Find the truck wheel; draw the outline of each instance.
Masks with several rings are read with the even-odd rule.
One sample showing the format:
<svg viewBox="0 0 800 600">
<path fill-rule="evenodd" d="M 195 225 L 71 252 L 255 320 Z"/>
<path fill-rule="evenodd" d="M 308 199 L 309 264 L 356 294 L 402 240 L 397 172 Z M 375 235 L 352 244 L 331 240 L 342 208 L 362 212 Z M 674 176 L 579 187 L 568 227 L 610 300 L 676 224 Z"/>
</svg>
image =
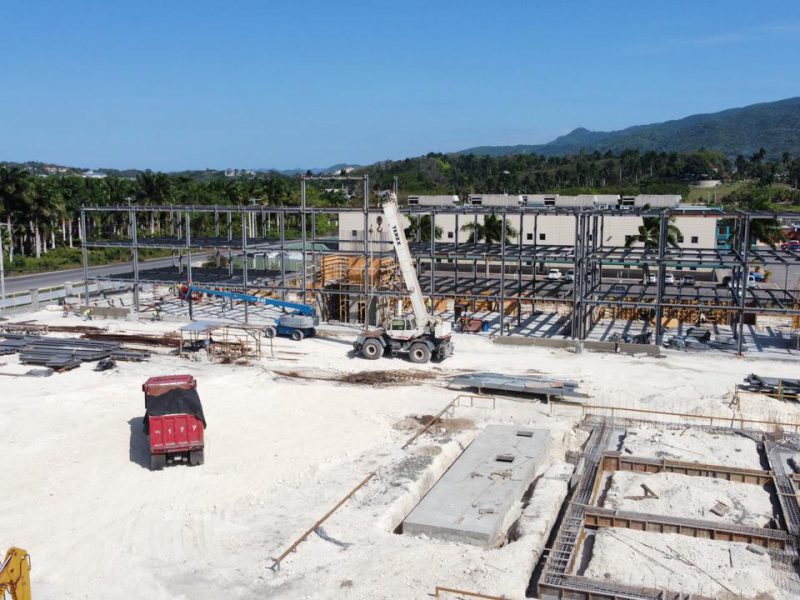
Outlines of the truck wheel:
<svg viewBox="0 0 800 600">
<path fill-rule="evenodd" d="M 273 338 L 276 336 L 277 332 L 276 328 L 272 326 L 267 326 L 264 330 L 264 334 L 266 338 Z"/>
<path fill-rule="evenodd" d="M 192 451 L 189 454 L 189 462 L 191 466 L 195 466 L 204 464 L 204 450 L 200 449 L 202 450 Z"/>
<path fill-rule="evenodd" d="M 162 470 L 166 465 L 166 454 L 150 454 L 150 469 L 155 471 L 158 470 Z"/>
<path fill-rule="evenodd" d="M 371 360 L 375 360 L 379 358 L 383 355 L 383 347 L 377 339 L 368 339 L 362 344 L 361 353 L 364 358 Z"/>
<path fill-rule="evenodd" d="M 412 363 L 416 363 L 420 364 L 429 362 L 430 357 L 430 351 L 427 345 L 419 342 L 411 345 L 409 352 L 409 359 Z"/>
<path fill-rule="evenodd" d="M 291 334 L 290 336 L 292 340 L 297 341 L 301 341 L 304 337 L 303 333 L 300 329 L 295 329 Z"/>
</svg>

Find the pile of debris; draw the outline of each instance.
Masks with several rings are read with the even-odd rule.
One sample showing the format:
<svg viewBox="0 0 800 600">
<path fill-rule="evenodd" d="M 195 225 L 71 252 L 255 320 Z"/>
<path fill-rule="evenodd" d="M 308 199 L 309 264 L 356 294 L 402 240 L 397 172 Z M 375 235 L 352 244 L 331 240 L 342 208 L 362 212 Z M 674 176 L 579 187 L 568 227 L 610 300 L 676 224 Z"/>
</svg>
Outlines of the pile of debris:
<svg viewBox="0 0 800 600">
<path fill-rule="evenodd" d="M 745 383 L 739 388 L 749 391 L 766 394 L 774 398 L 792 400 L 796 401 L 800 400 L 800 379 L 779 378 L 759 376 L 755 374 L 751 374 L 744 378 Z"/>
<path fill-rule="evenodd" d="M 11 333 L 2 333 L 0 337 L 0 355 L 5 354 L 19 353 L 21 364 L 27 364 L 45 366 L 57 371 L 64 371 L 78 367 L 81 363 L 106 360 L 143 361 L 150 358 L 150 352 L 123 348 L 120 344 L 111 342 L 102 342 L 71 338 L 62 338 Z"/>
<path fill-rule="evenodd" d="M 676 334 L 671 339 L 664 341 L 664 346 L 686 351 L 705 351 L 714 349 L 733 352 L 738 351 L 738 341 L 734 338 L 730 336 L 720 335 L 712 336 L 712 332 L 709 329 L 700 327 L 690 327 L 682 334 Z M 747 344 L 742 344 L 742 351 L 747 351 Z"/>
</svg>

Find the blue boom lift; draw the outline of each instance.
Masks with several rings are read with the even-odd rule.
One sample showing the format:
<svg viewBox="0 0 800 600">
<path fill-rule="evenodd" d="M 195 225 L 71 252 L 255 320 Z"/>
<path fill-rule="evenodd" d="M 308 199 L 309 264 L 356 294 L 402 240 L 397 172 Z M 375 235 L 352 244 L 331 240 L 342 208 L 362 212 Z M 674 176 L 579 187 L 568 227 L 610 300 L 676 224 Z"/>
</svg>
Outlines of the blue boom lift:
<svg viewBox="0 0 800 600">
<path fill-rule="evenodd" d="M 195 286 L 188 286 L 188 294 L 197 293 L 247 302 L 258 303 L 293 310 L 294 312 L 280 316 L 274 325 L 267 326 L 264 330 L 265 337 L 285 336 L 297 341 L 301 340 L 305 337 L 313 337 L 316 333 L 315 328 L 319 323 L 319 317 L 315 309 L 308 305 L 283 301 L 272 298 L 256 296 L 248 294 L 202 288 Z"/>
</svg>

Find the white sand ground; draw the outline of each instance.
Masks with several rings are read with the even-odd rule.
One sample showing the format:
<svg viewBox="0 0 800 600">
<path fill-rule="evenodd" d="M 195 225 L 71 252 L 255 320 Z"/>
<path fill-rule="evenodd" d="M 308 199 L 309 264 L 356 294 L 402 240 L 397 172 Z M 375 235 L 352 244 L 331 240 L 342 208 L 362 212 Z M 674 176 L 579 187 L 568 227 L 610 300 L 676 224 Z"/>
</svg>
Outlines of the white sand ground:
<svg viewBox="0 0 800 600">
<path fill-rule="evenodd" d="M 602 503 L 603 507 L 619 510 L 728 523 L 754 527 L 764 527 L 771 519 L 773 511 L 769 492 L 759 485 L 731 482 L 717 478 L 696 477 L 667 472 L 650 474 L 617 471 L 609 475 L 610 485 Z M 720 501 L 728 507 L 728 511 L 722 517 L 710 511 Z M 645 494 L 642 483 L 652 490 L 659 498 Z"/>
<path fill-rule="evenodd" d="M 658 429 L 651 427 L 637 427 L 628 431 L 623 444 L 623 451 L 638 457 L 663 458 L 688 462 L 723 465 L 751 469 L 763 469 L 755 440 L 739 435 L 728 435 L 687 428 L 677 429 Z"/>
<path fill-rule="evenodd" d="M 675 590 L 726 600 L 745 598 L 769 598 L 775 600 L 789 597 L 778 588 L 770 576 L 771 562 L 769 555 L 756 554 L 746 549 L 746 544 L 697 539 L 677 534 L 656 534 L 624 529 L 601 529 L 596 535 L 591 559 L 583 575 L 594 578 L 629 585 Z"/>
<path fill-rule="evenodd" d="M 209 598 L 421 598 L 442 585 L 520 598 L 566 491 L 564 452 L 578 448 L 586 434 L 573 428 L 581 412 L 516 401 L 498 401 L 495 411 L 482 405 L 455 408 L 456 430 L 425 435 L 408 452 L 399 449 L 411 432 L 396 426 L 412 414 L 434 414 L 458 394 L 433 381 L 392 387 L 351 386 L 277 376 L 272 370 L 312 368 L 333 374 L 383 369 L 412 370 L 421 368 L 401 360 L 366 361 L 348 356 L 350 336 L 338 339 L 276 340 L 277 357 L 242 366 L 194 362 L 159 353 L 147 364 L 122 364 L 114 371 L 95 373 L 89 365 L 44 379 L 0 377 L 0 449 L 3 459 L 5 489 L 0 500 L 0 550 L 14 544 L 31 551 L 35 598 L 145 598 L 149 600 Z M 518 540 L 495 551 L 399 535 L 391 532 L 482 425 L 495 422 L 547 427 L 554 434 L 555 446 L 518 528 Z M 595 403 L 731 415 L 728 405 L 733 384 L 752 370 L 771 376 L 786 374 L 787 364 L 718 357 L 635 358 L 493 345 L 487 338 L 460 334 L 455 337 L 456 354 L 444 363 L 425 368 L 443 376 L 461 370 L 492 370 L 505 373 L 544 373 L 577 379 Z M 194 468 L 178 466 L 151 473 L 146 467 L 146 440 L 141 434 L 142 382 L 151 375 L 188 372 L 197 378 L 208 422 L 206 465 Z M 278 574 L 269 569 L 270 562 L 372 470 L 378 475 L 323 526 L 328 536 L 351 545 L 345 549 L 314 534 L 285 560 Z M 171 330 L 175 323 L 133 323 L 94 321 L 113 330 L 150 332 Z M 16 317 L 77 325 L 78 318 L 63 319 L 56 310 Z M 16 356 L 0 357 L 0 372 L 19 372 Z M 800 410 L 771 400 L 790 417 L 800 421 Z"/>
</svg>

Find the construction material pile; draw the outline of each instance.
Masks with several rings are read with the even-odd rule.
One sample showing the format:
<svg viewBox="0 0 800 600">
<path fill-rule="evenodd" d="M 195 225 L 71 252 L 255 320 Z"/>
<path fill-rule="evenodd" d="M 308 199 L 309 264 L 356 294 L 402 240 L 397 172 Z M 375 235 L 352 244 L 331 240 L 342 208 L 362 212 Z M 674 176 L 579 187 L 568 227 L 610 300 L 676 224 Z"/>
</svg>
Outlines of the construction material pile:
<svg viewBox="0 0 800 600">
<path fill-rule="evenodd" d="M 578 401 L 588 398 L 587 394 L 578 391 L 579 382 L 542 376 L 532 376 L 510 375 L 486 372 L 461 374 L 450 379 L 450 386 L 474 389 L 481 393 L 488 391 L 532 397 L 542 397 L 547 400 Z"/>
<path fill-rule="evenodd" d="M 45 366 L 57 371 L 69 370 L 77 367 L 84 362 L 98 361 L 107 359 L 129 361 L 142 361 L 150 358 L 149 352 L 124 348 L 118 343 L 110 342 L 102 342 L 71 338 L 63 338 L 6 333 L 0 335 L 0 355 L 5 354 L 20 353 L 20 363 Z"/>
<path fill-rule="evenodd" d="M 744 378 L 745 384 L 739 387 L 746 390 L 765 394 L 777 399 L 800 400 L 800 379 L 795 379 L 768 377 L 759 376 L 755 374 L 751 374 Z"/>
</svg>

